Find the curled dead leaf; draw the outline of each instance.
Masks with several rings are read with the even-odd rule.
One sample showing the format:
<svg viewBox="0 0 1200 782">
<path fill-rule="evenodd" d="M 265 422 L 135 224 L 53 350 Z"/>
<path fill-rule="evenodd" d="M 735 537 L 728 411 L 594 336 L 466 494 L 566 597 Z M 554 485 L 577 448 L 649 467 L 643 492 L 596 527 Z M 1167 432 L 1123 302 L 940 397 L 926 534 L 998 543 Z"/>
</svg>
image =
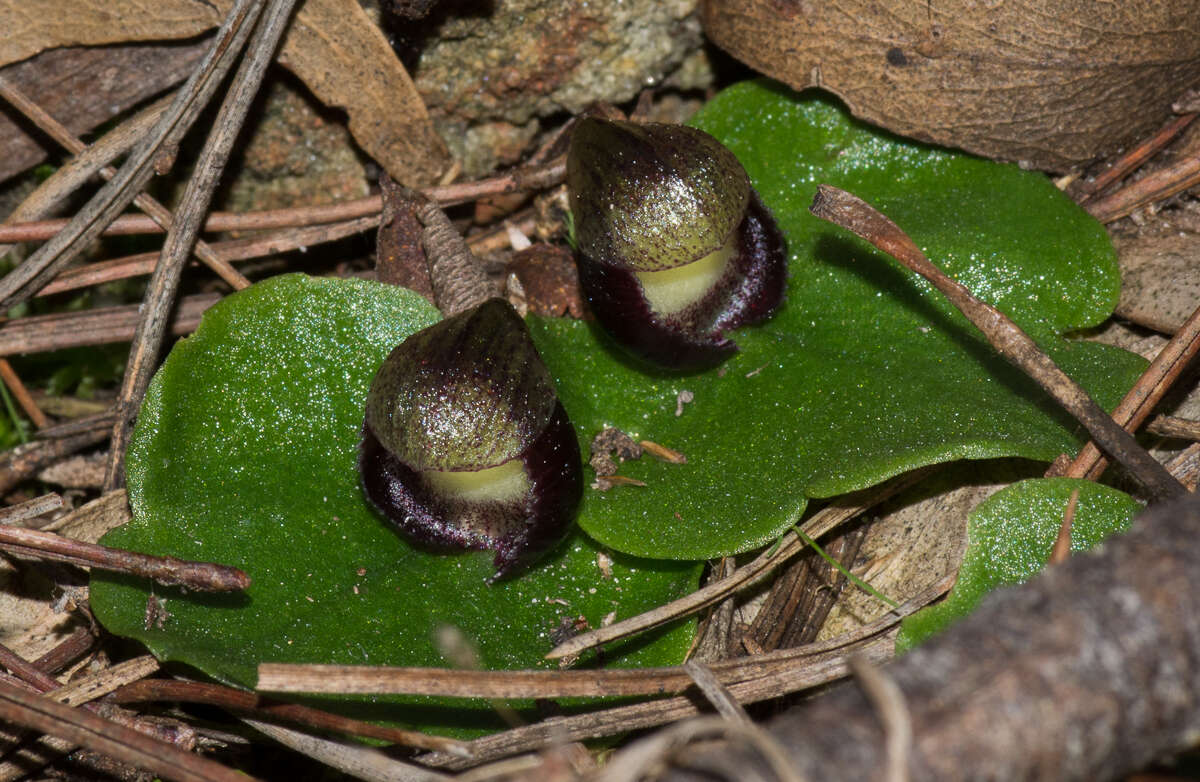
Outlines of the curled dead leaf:
<svg viewBox="0 0 1200 782">
<path fill-rule="evenodd" d="M 508 266 L 509 270 L 517 276 L 525 293 L 529 310 L 537 314 L 549 317 L 569 316 L 575 318 L 584 318 L 585 310 L 578 280 L 578 275 L 571 252 L 560 246 L 538 243 L 530 246 L 514 254 Z"/>
<path fill-rule="evenodd" d="M 819 85 L 839 95 L 856 116 L 905 136 L 956 147 L 993 158 L 1020 161 L 1041 169 L 1062 170 L 1111 152 L 1166 120 L 1173 101 L 1200 78 L 1200 19 L 1191 0 L 1097 4 L 1083 0 L 954 0 L 938 4 L 861 0 L 827 4 L 809 0 L 705 0 L 702 23 L 711 39 L 739 59 L 796 89 Z"/>
</svg>

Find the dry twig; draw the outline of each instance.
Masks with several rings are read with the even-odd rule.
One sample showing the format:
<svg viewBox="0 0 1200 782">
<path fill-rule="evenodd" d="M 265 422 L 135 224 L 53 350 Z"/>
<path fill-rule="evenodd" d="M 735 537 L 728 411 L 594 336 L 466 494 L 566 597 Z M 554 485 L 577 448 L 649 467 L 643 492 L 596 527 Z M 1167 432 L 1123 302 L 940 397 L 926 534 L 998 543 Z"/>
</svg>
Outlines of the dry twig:
<svg viewBox="0 0 1200 782">
<path fill-rule="evenodd" d="M 0 546 L 7 551 L 18 554 L 147 577 L 165 585 L 177 585 L 200 591 L 243 591 L 250 585 L 250 579 L 243 571 L 220 564 L 182 560 L 172 557 L 160 557 L 73 540 L 50 532 L 0 525 Z"/>
<path fill-rule="evenodd" d="M 141 305 L 130 305 L 32 316 L 7 322 L 0 326 L 0 356 L 12 355 L 118 342 L 128 342 L 133 336 L 140 318 Z M 172 333 L 179 335 L 190 333 L 196 328 L 204 311 L 221 300 L 220 294 L 197 294 L 184 297 L 170 313 L 169 325 Z"/>
<path fill-rule="evenodd" d="M 82 252 L 102 231 L 142 190 L 153 174 L 156 162 L 161 154 L 171 154 L 219 85 L 257 20 L 264 0 L 241 0 L 233 6 L 215 37 L 209 53 L 150 134 L 141 141 L 115 176 L 57 233 L 19 266 L 0 280 L 0 306 L 9 307 L 32 297 L 37 290 Z"/>
<path fill-rule="evenodd" d="M 709 701 L 726 720 L 746 725 L 752 725 L 753 721 L 742 706 L 722 683 L 708 666 L 701 662 L 694 660 L 689 660 L 683 667 L 695 684 Z"/>
<path fill-rule="evenodd" d="M 247 260 L 309 247 L 337 240 L 375 228 L 379 222 L 379 216 L 368 216 L 347 221 L 286 230 L 280 232 L 243 239 L 211 243 L 211 247 L 229 262 Z M 156 251 L 98 262 L 68 269 L 45 286 L 37 295 L 45 296 L 130 277 L 151 274 L 161 254 Z"/>
<path fill-rule="evenodd" d="M 710 584 L 684 597 L 637 616 L 578 635 L 557 646 L 546 655 L 546 659 L 560 659 L 577 655 L 587 649 L 640 632 L 697 612 L 754 583 L 808 547 L 794 531 L 788 531 L 782 538 L 780 544 L 734 572 L 730 577 Z M 802 526 L 806 534 L 815 540 L 840 524 L 856 516 L 928 474 L 929 470 L 916 470 L 884 484 L 838 499 L 819 511 Z"/>
<path fill-rule="evenodd" d="M 1198 115 L 1193 112 L 1174 117 L 1156 132 L 1124 153 L 1111 167 L 1096 177 L 1080 200 L 1082 204 L 1093 199 L 1113 184 L 1131 173 L 1177 137 Z"/>
<path fill-rule="evenodd" d="M 858 197 L 828 185 L 819 185 L 810 211 L 817 216 L 849 230 L 927 279 L 982 332 L 998 353 L 1033 379 L 1059 404 L 1086 428 L 1096 442 L 1124 465 L 1152 496 L 1162 499 L 1180 495 L 1186 490 L 1092 399 L 1087 392 L 1057 366 L 1028 335 L 999 310 L 975 297 L 965 286 L 950 278 L 928 260 L 911 239 L 893 222 Z"/>
<path fill-rule="evenodd" d="M 0 378 L 23 410 L 30 419 L 36 428 L 41 429 L 46 427 L 50 422 L 33 400 L 28 390 L 7 359 L 0 359 Z"/>
<path fill-rule="evenodd" d="M 1148 367 L 1114 410 L 1112 416 L 1116 423 L 1131 431 L 1136 430 L 1146 419 L 1183 372 L 1200 350 L 1200 308 L 1197 308 L 1182 326 L 1160 350 Z M 1108 462 L 1094 442 L 1088 442 L 1062 474 L 1067 477 L 1098 479 Z M 1053 470 L 1047 474 L 1058 474 Z"/>
<path fill-rule="evenodd" d="M 1189 155 L 1178 160 L 1171 165 L 1146 176 L 1107 196 L 1085 203 L 1084 207 L 1094 218 L 1103 223 L 1108 223 L 1132 213 L 1139 208 L 1180 193 L 1200 183 L 1200 155 Z"/>
<path fill-rule="evenodd" d="M 77 155 L 85 151 L 86 145 L 66 128 L 13 86 L 0 78 L 0 94 L 12 105 L 20 110 L 39 127 L 72 153 Z M 223 258 L 204 242 L 196 244 L 196 255 L 215 272 L 236 290 L 248 287 L 249 281 L 239 273 Z M 169 230 L 172 222 L 172 217 L 168 209 L 147 193 L 139 193 L 132 201 L 165 230 Z M 117 170 L 105 165 L 100 172 L 105 179 L 112 180 L 117 174 Z"/>
<path fill-rule="evenodd" d="M 353 777 L 368 782 L 445 782 L 450 777 L 390 757 L 378 750 L 360 745 L 347 744 L 314 736 L 255 719 L 243 718 L 244 722 L 279 743 Z"/>
<path fill-rule="evenodd" d="M 266 0 L 267 6 L 258 22 L 244 59 L 214 121 L 214 129 L 207 139 L 180 202 L 175 219 L 169 230 L 142 306 L 142 315 L 132 343 L 121 390 L 116 405 L 117 420 L 113 428 L 104 486 L 106 492 L 124 484 L 124 456 L 133 422 L 157 362 L 184 266 L 193 246 L 226 162 L 268 65 L 273 61 L 277 48 L 297 0 Z"/>
<path fill-rule="evenodd" d="M 358 199 L 330 204 L 238 213 L 214 212 L 205 220 L 203 232 L 232 232 L 305 226 L 343 221 L 380 215 L 382 205 L 381 195 L 373 195 Z M 473 202 L 483 198 L 552 186 L 559 183 L 564 176 L 565 164 L 560 158 L 544 164 L 518 168 L 477 181 L 425 188 L 418 193 L 444 207 Z M 0 242 L 38 241 L 50 239 L 67 226 L 68 220 L 41 220 L 0 225 Z M 162 233 L 164 229 L 146 216 L 126 215 L 114 219 L 103 232 L 103 236 Z"/>
<path fill-rule="evenodd" d="M 47 465 L 67 455 L 99 443 L 108 438 L 105 432 L 90 431 L 51 440 L 38 440 L 18 446 L 4 453 L 0 459 L 0 494 L 6 493 L 19 483 L 33 475 Z"/>
<path fill-rule="evenodd" d="M 247 782 L 250 777 L 124 726 L 90 713 L 20 689 L 0 681 L 0 721 L 32 729 L 64 739 L 73 744 L 93 749 L 140 768 L 146 769 L 167 779 L 183 782 Z"/>
<path fill-rule="evenodd" d="M 144 108 L 77 154 L 37 187 L 5 220 L 5 225 L 25 223 L 38 220 L 46 215 L 71 194 L 75 192 L 103 168 L 128 150 L 149 132 L 173 98 L 173 94 L 164 97 Z M 12 243 L 0 244 L 0 258 L 13 248 Z M 50 231 L 37 239 L 49 239 L 56 231 Z M 66 225 L 66 220 L 57 221 L 60 229 Z"/>
<path fill-rule="evenodd" d="M 176 701 L 208 704 L 243 713 L 258 719 L 280 719 L 319 730 L 330 730 L 423 749 L 459 753 L 462 743 L 456 740 L 356 720 L 305 706 L 265 700 L 256 694 L 212 683 L 156 679 L 143 679 L 122 687 L 114 692 L 109 701 L 122 704 L 158 701 Z"/>
</svg>

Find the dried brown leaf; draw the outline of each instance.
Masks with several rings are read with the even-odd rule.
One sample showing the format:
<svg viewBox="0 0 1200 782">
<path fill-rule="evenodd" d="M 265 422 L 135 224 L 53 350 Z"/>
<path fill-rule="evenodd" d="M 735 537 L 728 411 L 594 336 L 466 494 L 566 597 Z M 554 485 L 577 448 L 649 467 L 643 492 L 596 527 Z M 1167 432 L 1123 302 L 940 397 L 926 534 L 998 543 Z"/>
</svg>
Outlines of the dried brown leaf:
<svg viewBox="0 0 1200 782">
<path fill-rule="evenodd" d="M 1042 169 L 1061 170 L 1109 152 L 1157 127 L 1169 116 L 1172 102 L 1200 78 L 1200 18 L 1192 1 L 1094 3 L 1087 0 L 1011 0 L 1005 3 L 958 0 L 938 4 L 864 0 L 828 3 L 811 0 L 706 0 L 702 17 L 707 34 L 720 46 L 757 69 L 797 89 L 818 85 L 839 94 L 856 116 L 906 136 L 957 147 L 994 158 L 1024 161 Z"/>
<path fill-rule="evenodd" d="M 389 177 L 385 175 L 379 178 L 383 204 L 381 221 L 377 236 L 376 271 L 379 282 L 406 287 L 419 293 L 433 304 L 434 297 L 428 262 L 422 244 L 423 228 L 415 212 L 417 202 L 411 193 L 398 185 Z"/>
<path fill-rule="evenodd" d="M 280 61 L 298 75 L 323 103 L 347 110 L 350 131 L 361 147 L 401 184 L 414 186 L 432 183 L 446 167 L 449 153 L 434 131 L 421 97 L 381 30 L 374 24 L 356 0 L 307 0 L 301 7 L 284 42 Z"/>
<path fill-rule="evenodd" d="M 349 128 L 359 145 L 401 183 L 412 186 L 431 183 L 445 167 L 449 155 L 431 125 L 423 102 L 384 35 L 355 0 L 306 0 L 298 11 L 282 47 L 280 61 L 300 77 L 321 102 L 347 111 Z M 49 48 L 75 44 L 94 44 L 190 37 L 218 24 L 232 5 L 232 0 L 198 3 L 193 0 L 163 0 L 149 5 L 141 0 L 80 1 L 53 0 L 31 3 L 26 0 L 0 0 L 0 21 L 7 33 L 0 37 L 0 65 L 20 60 Z"/>
<path fill-rule="evenodd" d="M 218 24 L 223 13 L 210 4 L 188 0 L 171 0 L 150 4 L 135 0 L 0 0 L 0 28 L 5 32 L 0 38 L 0 66 L 25 59 L 47 49 L 66 46 L 107 44 L 131 41 L 175 39 L 194 36 Z M 222 3 L 223 10 L 230 4 Z"/>
</svg>

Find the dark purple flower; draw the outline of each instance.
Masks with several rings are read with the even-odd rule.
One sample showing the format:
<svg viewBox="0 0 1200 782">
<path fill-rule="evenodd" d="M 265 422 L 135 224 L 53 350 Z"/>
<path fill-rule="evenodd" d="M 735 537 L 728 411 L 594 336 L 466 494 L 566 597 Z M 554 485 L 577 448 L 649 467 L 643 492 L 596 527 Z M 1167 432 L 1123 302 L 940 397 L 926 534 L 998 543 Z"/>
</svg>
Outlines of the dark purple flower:
<svg viewBox="0 0 1200 782">
<path fill-rule="evenodd" d="M 374 379 L 368 395 L 359 463 L 365 494 L 385 518 L 417 544 L 436 549 L 495 549 L 495 581 L 542 555 L 566 535 L 582 494 L 582 470 L 577 438 L 524 323 L 507 302 L 493 298 L 475 308 L 446 319 L 410 336 L 389 354 Z"/>
<path fill-rule="evenodd" d="M 581 286 L 598 321 L 627 351 L 662 367 L 687 370 L 717 364 L 736 351 L 736 345 L 724 335 L 729 330 L 767 319 L 782 302 L 786 285 L 786 256 L 783 235 L 750 184 L 748 176 L 732 152 L 707 133 L 685 126 L 620 122 L 585 117 L 575 126 L 568 155 L 567 177 L 576 237 Z"/>
</svg>

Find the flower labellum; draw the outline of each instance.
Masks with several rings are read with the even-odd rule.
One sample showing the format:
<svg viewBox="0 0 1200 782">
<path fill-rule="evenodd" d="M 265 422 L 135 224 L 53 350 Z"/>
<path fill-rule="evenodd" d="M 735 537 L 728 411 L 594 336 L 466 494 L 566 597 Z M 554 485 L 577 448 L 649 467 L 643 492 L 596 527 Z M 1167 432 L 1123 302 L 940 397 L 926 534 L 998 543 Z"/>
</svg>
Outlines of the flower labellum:
<svg viewBox="0 0 1200 782">
<path fill-rule="evenodd" d="M 359 464 L 365 495 L 385 517 L 413 542 L 437 549 L 495 549 L 496 579 L 506 576 L 548 550 L 565 536 L 582 495 L 582 469 L 577 437 L 523 321 L 506 301 L 494 299 L 437 323 L 407 338 L 388 355 L 372 382 L 367 399 Z"/>
<path fill-rule="evenodd" d="M 729 357 L 737 348 L 724 332 L 767 319 L 782 302 L 787 277 L 783 234 L 751 186 L 747 174 L 732 152 L 706 132 L 680 125 L 644 124 L 583 118 L 574 129 L 567 160 L 567 180 L 576 233 L 581 287 L 599 323 L 628 351 L 663 368 L 688 369 L 711 366 Z"/>
</svg>

